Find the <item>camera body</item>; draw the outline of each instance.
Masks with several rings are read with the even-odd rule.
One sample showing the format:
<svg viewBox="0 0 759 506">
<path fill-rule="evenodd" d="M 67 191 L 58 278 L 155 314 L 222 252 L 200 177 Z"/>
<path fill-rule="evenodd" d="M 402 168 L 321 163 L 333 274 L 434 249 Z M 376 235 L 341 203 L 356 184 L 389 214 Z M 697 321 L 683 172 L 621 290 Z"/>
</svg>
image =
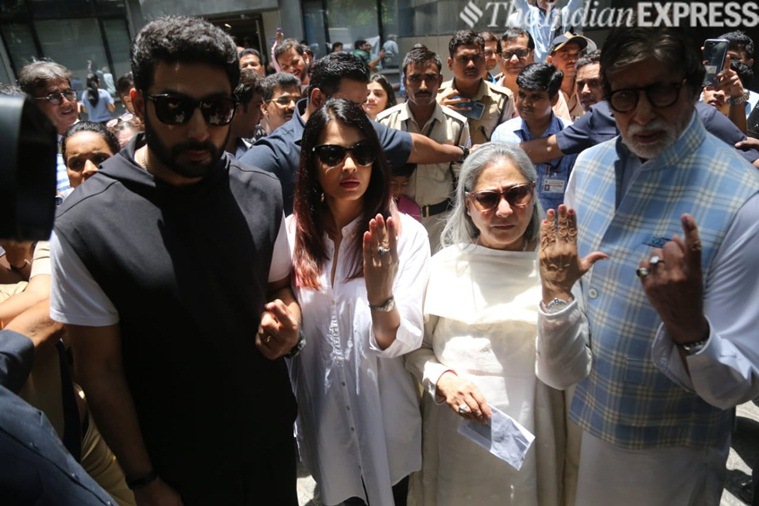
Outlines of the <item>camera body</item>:
<svg viewBox="0 0 759 506">
<path fill-rule="evenodd" d="M 31 240 L 48 240 L 52 229 L 55 211 L 57 136 L 56 129 L 42 111 L 28 97 L 0 95 L 0 239 Z"/>
</svg>

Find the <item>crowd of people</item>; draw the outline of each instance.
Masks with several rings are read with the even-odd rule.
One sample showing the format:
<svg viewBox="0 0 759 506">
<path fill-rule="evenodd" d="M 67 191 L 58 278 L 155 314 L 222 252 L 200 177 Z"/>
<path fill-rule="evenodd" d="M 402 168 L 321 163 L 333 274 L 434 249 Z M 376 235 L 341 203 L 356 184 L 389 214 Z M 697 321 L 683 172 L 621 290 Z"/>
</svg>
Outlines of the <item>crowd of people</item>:
<svg viewBox="0 0 759 506">
<path fill-rule="evenodd" d="M 227 34 L 203 19 L 172 15 L 151 21 L 134 37 L 130 71 L 114 85 L 126 113 L 112 119 L 113 99 L 94 75 L 78 98 L 65 66 L 42 60 L 20 69 L 18 87 L 3 86 L 2 93 L 29 96 L 51 120 L 58 134 L 57 219 L 50 242 L 1 242 L 0 365 L 0 454 L 14 469 L 0 474 L 0 497 L 11 503 L 157 505 L 296 505 L 296 458 L 300 458 L 317 483 L 317 502 L 327 505 L 622 505 L 719 505 L 725 478 L 736 405 L 759 397 L 759 352 L 753 336 L 759 317 L 752 304 L 759 292 L 759 143 L 754 132 L 759 94 L 749 90 L 754 44 L 743 32 L 726 33 L 730 53 L 715 85 L 703 86 L 705 70 L 698 45 L 676 28 L 614 28 L 602 44 L 572 32 L 538 33 L 514 26 L 501 35 L 463 30 L 452 35 L 444 61 L 453 79 L 443 80 L 444 57 L 417 43 L 401 58 L 401 94 L 375 69 L 398 46 L 395 40 L 372 59 L 365 40 L 317 59 L 305 44 L 279 36 L 271 54 L 279 70 L 267 76 L 261 52 L 238 47 Z M 465 425 L 500 440 L 505 418 L 535 435 L 520 467 L 464 437 Z M 37 417 L 42 411 L 50 423 L 13 423 Z M 556 16 L 537 3 L 531 16 Z"/>
</svg>

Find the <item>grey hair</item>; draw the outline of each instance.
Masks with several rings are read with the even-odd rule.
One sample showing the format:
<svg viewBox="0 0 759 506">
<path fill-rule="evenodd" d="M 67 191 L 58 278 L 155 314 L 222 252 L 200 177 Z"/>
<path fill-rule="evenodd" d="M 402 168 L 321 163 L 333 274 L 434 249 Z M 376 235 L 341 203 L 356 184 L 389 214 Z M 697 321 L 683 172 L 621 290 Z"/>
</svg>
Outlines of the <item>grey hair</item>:
<svg viewBox="0 0 759 506">
<path fill-rule="evenodd" d="M 458 244 L 470 244 L 476 242 L 480 233 L 467 213 L 466 194 L 474 188 L 478 178 L 485 169 L 502 160 L 512 163 L 522 175 L 529 181 L 537 183 L 537 173 L 526 153 L 516 144 L 500 142 L 490 142 L 482 145 L 472 152 L 461 167 L 458 184 L 455 194 L 455 203 L 442 234 L 442 243 L 443 247 Z M 540 223 L 544 215 L 542 207 L 538 198 L 537 186 L 533 196 L 534 207 L 530 222 L 525 232 L 525 238 L 529 241 L 538 239 L 540 230 Z"/>
<path fill-rule="evenodd" d="M 65 67 L 57 63 L 49 61 L 36 61 L 26 65 L 20 70 L 18 78 L 18 84 L 22 91 L 32 98 L 38 90 L 46 87 L 52 81 L 59 80 L 64 80 L 68 82 L 70 87 L 71 77 L 71 72 Z"/>
</svg>

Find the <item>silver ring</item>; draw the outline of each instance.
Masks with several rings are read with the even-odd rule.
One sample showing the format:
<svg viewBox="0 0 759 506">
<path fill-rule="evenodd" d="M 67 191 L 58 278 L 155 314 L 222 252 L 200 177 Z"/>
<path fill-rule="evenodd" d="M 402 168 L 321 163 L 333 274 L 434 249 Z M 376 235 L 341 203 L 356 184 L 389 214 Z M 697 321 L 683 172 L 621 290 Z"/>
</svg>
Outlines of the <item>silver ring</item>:
<svg viewBox="0 0 759 506">
<path fill-rule="evenodd" d="M 654 265 L 654 266 L 660 263 L 664 263 L 664 260 L 658 256 L 656 255 L 655 255 L 651 257 L 649 261 L 650 265 Z"/>
<path fill-rule="evenodd" d="M 382 246 L 379 246 L 377 251 L 378 251 L 379 254 L 382 255 L 386 254 L 390 252 L 390 249 Z"/>
<path fill-rule="evenodd" d="M 457 409 L 459 414 L 464 415 L 469 413 L 470 412 L 470 408 L 465 404 L 460 404 Z"/>
<path fill-rule="evenodd" d="M 649 272 L 647 268 L 645 268 L 641 267 L 643 268 L 639 268 L 636 270 L 636 274 L 639 278 L 643 278 L 649 274 Z"/>
</svg>

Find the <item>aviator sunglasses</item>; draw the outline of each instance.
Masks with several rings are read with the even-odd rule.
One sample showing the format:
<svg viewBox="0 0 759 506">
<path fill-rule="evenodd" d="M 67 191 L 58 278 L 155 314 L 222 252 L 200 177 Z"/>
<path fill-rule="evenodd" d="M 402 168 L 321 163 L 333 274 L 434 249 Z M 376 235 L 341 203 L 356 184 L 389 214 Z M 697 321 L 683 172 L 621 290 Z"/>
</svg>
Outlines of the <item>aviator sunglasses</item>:
<svg viewBox="0 0 759 506">
<path fill-rule="evenodd" d="M 191 118 L 196 108 L 200 108 L 201 113 L 206 123 L 211 126 L 221 126 L 228 125 L 233 119 L 237 103 L 234 99 L 222 96 L 201 99 L 197 100 L 183 95 L 167 94 L 156 94 L 147 96 L 147 100 L 154 102 L 157 119 L 167 125 L 181 125 L 187 123 Z"/>
<path fill-rule="evenodd" d="M 352 158 L 357 165 L 368 166 L 374 163 L 376 156 L 369 141 L 360 141 L 349 147 L 327 144 L 314 147 L 312 151 L 316 153 L 320 161 L 329 168 L 334 168 L 343 164 L 348 153 L 350 152 Z"/>
<path fill-rule="evenodd" d="M 504 187 L 497 189 L 490 189 L 466 193 L 467 198 L 472 201 L 479 212 L 488 212 L 497 208 L 503 197 L 511 207 L 523 208 L 527 206 L 532 199 L 535 186 L 535 183 L 523 183 Z"/>
</svg>

